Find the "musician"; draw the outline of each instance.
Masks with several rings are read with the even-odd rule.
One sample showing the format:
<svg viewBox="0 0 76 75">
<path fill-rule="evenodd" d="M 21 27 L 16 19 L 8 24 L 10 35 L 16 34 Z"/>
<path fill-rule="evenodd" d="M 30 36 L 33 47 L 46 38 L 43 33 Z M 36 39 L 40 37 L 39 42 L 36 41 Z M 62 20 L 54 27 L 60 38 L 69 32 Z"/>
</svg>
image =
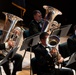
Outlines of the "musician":
<svg viewBox="0 0 76 75">
<path fill-rule="evenodd" d="M 15 42 L 10 40 L 8 42 L 1 44 L 0 45 L 0 50 L 4 50 L 10 47 L 13 47 Z M 8 61 L 6 62 L 2 65 L 6 74 L 9 75 L 11 75 L 9 67 L 9 62 Z M 0 60 L 2 60 L 5 56 L 2 54 L 0 54 Z"/>
<path fill-rule="evenodd" d="M 67 44 L 70 51 L 70 57 L 75 51 L 76 53 L 76 24 L 74 27 L 74 34 L 71 35 L 67 40 Z M 76 64 L 76 62 L 74 62 L 74 63 L 68 66 L 68 67 L 72 68 L 76 70 L 76 66 L 75 68 Z"/>
<path fill-rule="evenodd" d="M 70 69 L 65 69 L 59 68 L 61 69 L 57 68 L 59 69 L 55 68 L 55 61 L 52 55 L 52 54 L 57 52 L 56 48 L 54 47 L 55 48 L 50 47 L 52 48 L 48 47 L 48 46 L 46 42 L 47 39 L 49 35 L 47 32 L 43 32 L 42 34 L 41 32 L 40 39 L 40 43 L 38 44 L 33 47 L 32 48 L 33 53 L 34 52 L 37 64 L 37 68 L 40 68 L 38 69 L 39 71 L 38 70 L 39 75 L 52 75 L 50 74 L 55 75 L 73 75 L 73 71 Z M 64 62 L 63 61 L 63 57 L 59 54 L 60 57 L 59 58 L 57 62 L 60 63 Z M 29 50 L 28 48 L 27 51 Z M 32 64 L 31 63 L 31 65 L 32 65 Z M 33 63 L 33 65 L 34 65 L 34 64 Z M 35 66 L 36 66 L 36 65 L 35 64 Z"/>
<path fill-rule="evenodd" d="M 22 69 L 22 55 L 16 53 L 13 58 L 12 57 L 10 61 L 13 62 L 13 70 L 12 74 L 10 72 L 9 65 L 9 61 L 8 61 L 2 65 L 5 71 L 5 72 L 7 75 L 16 75 L 17 70 L 18 71 L 21 71 Z M 11 39 L 14 37 L 11 37 L 8 42 L 4 43 L 5 44 L 0 44 L 0 48 L 3 49 L 7 49 L 12 47 L 12 49 L 15 45 L 16 47 L 16 40 Z M 16 38 L 20 36 L 21 30 L 21 28 L 20 27 L 16 27 L 13 31 L 15 35 L 16 36 L 18 36 Z M 2 55 L 1 58 L 2 59 L 6 56 Z M 19 41 L 19 40 L 18 39 L 18 41 Z"/>
<path fill-rule="evenodd" d="M 33 13 L 33 19 L 30 24 L 29 27 L 29 31 L 30 35 L 33 35 L 37 33 L 41 32 L 42 26 L 43 26 L 43 22 L 44 22 L 42 18 L 42 14 L 40 10 L 34 10 Z"/>
</svg>

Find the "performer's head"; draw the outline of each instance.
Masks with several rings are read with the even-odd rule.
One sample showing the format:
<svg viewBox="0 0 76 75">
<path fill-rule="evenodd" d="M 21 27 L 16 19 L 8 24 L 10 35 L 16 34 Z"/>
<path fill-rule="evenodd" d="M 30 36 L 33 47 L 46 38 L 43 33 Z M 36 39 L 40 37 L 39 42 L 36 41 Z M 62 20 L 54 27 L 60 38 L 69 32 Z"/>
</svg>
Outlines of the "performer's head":
<svg viewBox="0 0 76 75">
<path fill-rule="evenodd" d="M 35 21 L 40 22 L 42 18 L 42 13 L 38 10 L 34 10 L 33 13 L 33 17 Z"/>
<path fill-rule="evenodd" d="M 42 44 L 46 45 L 46 41 L 49 35 L 47 32 L 44 32 L 40 34 L 40 40 Z"/>
</svg>

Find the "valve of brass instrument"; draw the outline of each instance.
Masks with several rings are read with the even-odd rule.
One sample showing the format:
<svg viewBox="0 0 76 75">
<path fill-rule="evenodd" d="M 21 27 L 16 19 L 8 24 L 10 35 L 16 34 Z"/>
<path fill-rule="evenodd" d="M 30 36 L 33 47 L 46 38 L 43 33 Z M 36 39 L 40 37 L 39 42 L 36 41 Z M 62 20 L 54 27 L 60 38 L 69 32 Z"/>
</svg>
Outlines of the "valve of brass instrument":
<svg viewBox="0 0 76 75">
<path fill-rule="evenodd" d="M 10 36 L 9 40 L 14 42 L 16 44 L 13 46 L 17 46 L 19 42 L 19 37 L 20 39 L 21 33 L 22 31 L 20 27 L 15 27 L 12 31 L 12 32 Z"/>
<path fill-rule="evenodd" d="M 57 47 L 52 47 L 52 49 L 50 51 L 51 54 L 54 59 L 55 63 L 58 64 L 62 63 L 64 59 L 63 58 L 56 48 Z"/>
</svg>

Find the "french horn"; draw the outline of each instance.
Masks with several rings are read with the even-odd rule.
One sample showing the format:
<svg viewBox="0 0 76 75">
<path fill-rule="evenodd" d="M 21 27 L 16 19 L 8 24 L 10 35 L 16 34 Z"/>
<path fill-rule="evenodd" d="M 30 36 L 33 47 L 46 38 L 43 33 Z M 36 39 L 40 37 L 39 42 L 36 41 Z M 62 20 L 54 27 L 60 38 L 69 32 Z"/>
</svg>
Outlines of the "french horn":
<svg viewBox="0 0 76 75">
<path fill-rule="evenodd" d="M 45 13 L 45 18 L 44 16 L 45 22 L 43 26 L 42 31 L 42 32 L 46 32 L 50 30 L 50 29 L 53 30 L 51 29 L 59 28 L 61 24 L 59 23 L 56 22 L 58 21 L 54 21 L 55 17 L 58 15 L 62 15 L 62 12 L 55 8 L 51 6 L 44 5 L 43 8 L 44 8 L 46 12 Z M 55 28 L 54 28 L 54 27 L 55 27 Z"/>
</svg>

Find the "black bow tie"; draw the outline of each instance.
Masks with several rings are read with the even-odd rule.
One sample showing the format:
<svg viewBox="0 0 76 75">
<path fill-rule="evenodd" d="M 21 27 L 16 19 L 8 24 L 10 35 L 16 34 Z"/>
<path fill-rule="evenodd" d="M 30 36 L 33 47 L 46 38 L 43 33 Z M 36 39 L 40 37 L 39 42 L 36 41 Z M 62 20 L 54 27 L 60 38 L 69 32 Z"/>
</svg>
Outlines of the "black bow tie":
<svg viewBox="0 0 76 75">
<path fill-rule="evenodd" d="M 47 47 L 50 51 L 51 49 L 51 47 L 47 46 L 46 45 L 45 50 Z"/>
</svg>

